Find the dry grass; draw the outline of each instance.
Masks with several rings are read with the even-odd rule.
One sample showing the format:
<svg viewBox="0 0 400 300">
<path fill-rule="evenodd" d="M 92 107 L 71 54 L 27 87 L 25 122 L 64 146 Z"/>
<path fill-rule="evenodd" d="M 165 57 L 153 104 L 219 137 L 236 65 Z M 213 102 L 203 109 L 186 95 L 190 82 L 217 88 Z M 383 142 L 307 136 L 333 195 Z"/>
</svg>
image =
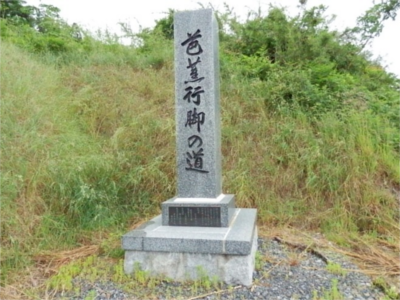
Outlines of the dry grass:
<svg viewBox="0 0 400 300">
<path fill-rule="evenodd" d="M 277 228 L 273 229 L 265 228 L 261 228 L 260 232 L 260 236 L 272 239 L 277 238 L 282 242 L 294 248 L 300 249 L 304 251 L 314 251 L 319 254 L 318 249 L 322 249 L 334 252 L 342 255 L 348 258 L 357 265 L 360 269 L 352 270 L 344 270 L 354 272 L 361 272 L 373 278 L 381 277 L 392 286 L 397 288 L 397 292 L 400 293 L 400 235 L 396 234 L 394 240 L 390 242 L 384 239 L 372 239 L 367 236 L 341 235 L 347 242 L 347 247 L 341 247 L 325 238 L 322 234 L 313 232 L 301 231 L 295 228 Z"/>
<path fill-rule="evenodd" d="M 58 252 L 53 252 L 47 251 L 42 253 L 35 256 L 34 259 L 37 265 L 45 269 L 46 271 L 44 275 L 47 277 L 57 272 L 58 269 L 63 265 L 65 265 L 73 261 L 93 255 L 99 254 L 100 245 L 90 245 L 88 246 L 83 246 L 75 249 Z"/>
<path fill-rule="evenodd" d="M 40 299 L 40 295 L 44 295 L 47 293 L 46 284 L 46 280 L 51 276 L 57 273 L 62 266 L 89 256 L 99 254 L 100 245 L 89 245 L 73 249 L 59 252 L 51 251 L 44 251 L 43 253 L 39 254 L 34 257 L 35 265 L 28 268 L 23 272 L 22 272 L 17 283 L 3 287 L 0 292 L 0 299 Z M 51 299 L 51 295 L 46 294 L 45 299 Z"/>
</svg>

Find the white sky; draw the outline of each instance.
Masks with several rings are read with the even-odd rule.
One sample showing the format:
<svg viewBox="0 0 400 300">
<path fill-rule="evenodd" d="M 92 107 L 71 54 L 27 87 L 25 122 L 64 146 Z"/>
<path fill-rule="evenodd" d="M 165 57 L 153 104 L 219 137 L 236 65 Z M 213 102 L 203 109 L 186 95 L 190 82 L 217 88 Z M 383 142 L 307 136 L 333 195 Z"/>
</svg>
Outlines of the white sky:
<svg viewBox="0 0 400 300">
<path fill-rule="evenodd" d="M 298 11 L 299 0 L 211 0 L 207 1 L 201 0 L 145 0 L 141 1 L 133 0 L 41 0 L 26 0 L 26 4 L 37 6 L 41 3 L 53 5 L 61 9 L 60 16 L 71 24 L 75 22 L 85 28 L 93 31 L 106 28 L 113 32 L 119 32 L 118 22 L 128 23 L 134 31 L 138 31 L 140 26 L 144 28 L 155 26 L 155 21 L 164 17 L 169 8 L 177 10 L 196 9 L 200 8 L 199 1 L 206 6 L 210 3 L 217 10 L 224 11 L 224 2 L 233 8 L 235 13 L 244 19 L 249 10 L 258 10 L 259 6 L 266 13 L 270 4 L 286 7 L 293 17 Z M 381 56 L 384 68 L 400 77 L 400 10 L 396 21 L 387 20 L 380 36 L 373 41 L 371 50 L 375 57 Z M 307 8 L 321 4 L 328 6 L 327 15 L 336 15 L 336 19 L 332 25 L 334 29 L 343 29 L 347 27 L 353 27 L 356 23 L 356 18 L 373 6 L 373 0 L 307 0 Z"/>
</svg>

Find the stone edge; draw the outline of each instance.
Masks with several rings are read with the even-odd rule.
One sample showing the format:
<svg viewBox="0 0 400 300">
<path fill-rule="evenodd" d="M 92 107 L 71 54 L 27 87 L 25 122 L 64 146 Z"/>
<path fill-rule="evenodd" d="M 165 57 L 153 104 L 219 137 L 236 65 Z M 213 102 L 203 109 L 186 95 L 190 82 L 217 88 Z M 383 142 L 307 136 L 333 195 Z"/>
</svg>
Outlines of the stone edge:
<svg viewBox="0 0 400 300">
<path fill-rule="evenodd" d="M 237 214 L 232 222 L 231 227 L 226 229 L 226 233 L 222 239 L 219 231 L 218 237 L 213 231 L 214 227 L 192 227 L 194 232 L 190 237 L 178 238 L 179 234 L 179 227 L 173 226 L 174 230 L 169 235 L 168 231 L 156 232 L 157 227 L 170 227 L 161 225 L 161 214 L 136 229 L 129 232 L 122 237 L 122 248 L 125 250 L 148 251 L 170 252 L 191 253 L 209 253 L 216 254 L 247 255 L 250 253 L 252 240 L 255 233 L 256 223 L 256 209 L 237 209 Z M 196 236 L 196 230 L 201 230 L 202 234 L 200 238 Z M 209 240 L 203 237 L 209 235 Z"/>
</svg>

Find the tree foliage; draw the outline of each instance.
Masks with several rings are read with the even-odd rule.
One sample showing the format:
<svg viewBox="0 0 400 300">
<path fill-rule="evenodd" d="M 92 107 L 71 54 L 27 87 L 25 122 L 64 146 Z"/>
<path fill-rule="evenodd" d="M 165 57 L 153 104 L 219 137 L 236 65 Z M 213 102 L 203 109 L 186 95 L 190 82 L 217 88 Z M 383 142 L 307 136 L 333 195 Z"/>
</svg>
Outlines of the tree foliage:
<svg viewBox="0 0 400 300">
<path fill-rule="evenodd" d="M 61 22 L 59 15 L 60 9 L 52 5 L 41 4 L 37 7 L 29 5 L 26 5 L 26 1 L 22 0 L 0 0 L 1 5 L 0 8 L 0 18 L 5 19 L 14 24 L 25 24 L 36 29 L 43 33 L 50 30 L 46 28 L 46 23 L 53 22 Z"/>
<path fill-rule="evenodd" d="M 34 26 L 35 22 L 35 18 L 34 15 L 37 8 L 33 6 L 26 5 L 26 1 L 20 0 L 0 0 L 0 18 L 4 19 L 8 19 L 18 23 L 23 23 L 31 25 L 29 26 Z"/>
<path fill-rule="evenodd" d="M 157 31 L 157 30 L 161 32 L 165 38 L 169 39 L 173 39 L 174 35 L 174 26 L 173 22 L 174 18 L 173 18 L 175 11 L 171 9 L 170 8 L 167 14 L 167 17 L 161 19 L 156 21 L 156 24 L 154 30 Z"/>
<path fill-rule="evenodd" d="M 79 47 L 78 42 L 81 42 L 83 30 L 75 24 L 70 25 L 59 17 L 60 9 L 52 5 L 41 4 L 37 7 L 24 4 L 27 2 L 20 0 L 1 0 L 0 19 L 1 30 L 0 34 L 3 39 L 7 39 L 20 46 L 35 52 L 46 52 L 59 53 L 66 52 Z"/>
<path fill-rule="evenodd" d="M 264 91 L 266 105 L 271 109 L 276 110 L 291 108 L 299 108 L 315 117 L 330 111 L 341 113 L 351 110 L 368 110 L 378 114 L 385 113 L 395 127 L 400 123 L 398 114 L 400 83 L 396 76 L 385 71 L 378 62 L 370 59 L 371 54 L 362 50 L 366 36 L 351 40 L 345 34 L 330 30 L 329 26 L 332 19 L 326 16 L 326 6 L 317 6 L 309 9 L 303 8 L 300 14 L 294 17 L 289 17 L 283 8 L 271 7 L 265 16 L 260 11 L 250 14 L 245 23 L 239 23 L 236 18 L 222 17 L 225 22 L 222 42 L 224 50 L 222 57 L 230 68 L 225 74 L 229 78 L 233 68 L 242 73 L 247 80 L 254 82 Z M 370 10 L 374 11 L 386 9 L 386 16 L 393 16 L 397 5 L 390 6 L 376 5 Z M 366 32 L 374 32 L 366 25 L 359 27 Z"/>
<path fill-rule="evenodd" d="M 358 37 L 359 44 L 362 49 L 374 38 L 380 35 L 383 29 L 383 24 L 386 20 L 390 19 L 395 20 L 397 15 L 397 11 L 400 7 L 400 2 L 397 0 L 388 0 L 384 1 L 382 0 L 380 3 L 376 4 L 365 12 L 364 14 L 357 19 L 357 26 L 351 29 L 347 30 Z"/>
</svg>

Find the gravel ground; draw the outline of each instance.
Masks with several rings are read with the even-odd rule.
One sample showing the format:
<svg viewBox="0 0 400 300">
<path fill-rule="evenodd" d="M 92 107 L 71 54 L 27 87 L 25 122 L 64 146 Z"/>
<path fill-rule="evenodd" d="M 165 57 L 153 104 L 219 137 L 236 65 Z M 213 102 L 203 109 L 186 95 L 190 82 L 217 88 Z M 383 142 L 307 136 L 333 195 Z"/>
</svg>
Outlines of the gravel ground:
<svg viewBox="0 0 400 300">
<path fill-rule="evenodd" d="M 81 279 L 74 279 L 74 284 L 79 285 L 81 291 L 79 296 L 58 295 L 58 299 L 94 299 L 98 300 L 113 299 L 157 299 L 161 300 L 172 299 L 205 299 L 209 300 L 216 299 L 239 299 L 247 300 L 256 299 L 316 299 L 365 299 L 369 300 L 378 299 L 383 299 L 384 295 L 380 290 L 373 286 L 371 279 L 367 276 L 359 272 L 351 271 L 343 272 L 344 269 L 351 270 L 359 269 L 344 257 L 333 253 L 312 252 L 297 250 L 287 246 L 276 240 L 259 239 L 259 245 L 258 250 L 264 259 L 260 267 L 254 273 L 254 284 L 250 287 L 222 285 L 220 292 L 203 291 L 199 288 L 196 294 L 187 284 L 162 282 L 151 291 L 154 296 L 130 296 L 114 283 L 108 282 L 98 282 L 93 284 Z M 328 271 L 327 266 L 328 261 L 337 267 Z"/>
</svg>

